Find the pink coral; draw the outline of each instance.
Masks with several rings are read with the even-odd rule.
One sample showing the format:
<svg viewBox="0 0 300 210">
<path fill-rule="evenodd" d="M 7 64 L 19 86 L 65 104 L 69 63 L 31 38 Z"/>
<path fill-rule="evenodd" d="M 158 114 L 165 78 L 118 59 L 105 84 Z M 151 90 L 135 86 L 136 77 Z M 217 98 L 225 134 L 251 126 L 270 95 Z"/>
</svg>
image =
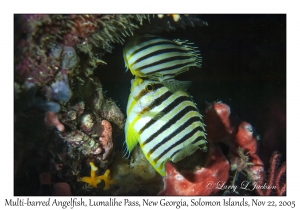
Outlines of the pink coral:
<svg viewBox="0 0 300 210">
<path fill-rule="evenodd" d="M 107 158 L 112 151 L 113 147 L 112 134 L 112 128 L 110 123 L 106 120 L 102 120 L 101 124 L 101 128 L 100 130 L 101 134 L 99 139 L 101 146 L 104 150 L 104 152 L 102 158 L 104 161 Z"/>
<path fill-rule="evenodd" d="M 252 126 L 248 123 L 243 121 L 239 124 L 237 132 L 235 135 L 234 142 L 235 142 L 237 147 L 240 147 L 244 149 L 251 155 L 255 154 L 257 149 L 257 140 L 255 136 L 253 134 L 253 130 Z"/>
<path fill-rule="evenodd" d="M 220 102 L 218 102 L 209 105 L 206 110 L 204 121 L 207 126 L 206 127 L 206 131 L 208 135 L 207 137 L 208 141 L 217 141 L 221 139 L 224 139 L 225 136 L 227 136 L 233 132 L 231 125 L 230 118 L 230 107 L 227 105 Z"/>
<path fill-rule="evenodd" d="M 257 151 L 257 138 L 253 133 L 253 129 L 251 125 L 245 121 L 241 121 L 237 126 L 232 126 L 230 119 L 230 110 L 229 106 L 220 102 L 211 104 L 206 110 L 206 113 L 204 119 L 205 123 L 207 126 L 207 137 L 210 142 L 221 142 L 229 146 L 229 152 L 230 162 L 236 167 L 241 170 L 245 170 L 253 181 L 261 179 L 261 174 L 264 172 L 263 163 L 260 159 L 256 153 Z"/>
</svg>

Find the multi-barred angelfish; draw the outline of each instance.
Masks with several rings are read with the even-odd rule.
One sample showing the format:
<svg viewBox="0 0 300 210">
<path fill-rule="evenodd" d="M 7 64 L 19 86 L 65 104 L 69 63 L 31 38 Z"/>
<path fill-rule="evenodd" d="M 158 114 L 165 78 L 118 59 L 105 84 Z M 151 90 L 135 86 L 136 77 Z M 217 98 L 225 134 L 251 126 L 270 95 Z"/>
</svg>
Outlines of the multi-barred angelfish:
<svg viewBox="0 0 300 210">
<path fill-rule="evenodd" d="M 177 75 L 189 70 L 189 68 L 193 66 L 201 68 L 202 57 L 196 47 L 192 46 L 188 41 L 175 40 L 171 40 L 152 35 L 146 35 L 134 37 L 124 46 L 123 54 L 125 65 L 130 70 L 132 74 L 138 77 L 159 81 L 165 86 L 169 88 L 170 91 L 175 92 L 178 90 L 187 90 L 187 89 L 191 83 L 190 81 L 179 81 L 174 79 Z"/>
<path fill-rule="evenodd" d="M 127 107 L 127 118 L 125 126 L 125 132 L 128 157 L 138 142 L 146 158 L 156 170 L 159 173 L 163 176 L 165 175 L 165 164 L 169 159 L 173 162 L 177 162 L 190 155 L 198 149 L 205 151 L 207 150 L 207 146 L 205 130 L 202 118 L 195 104 L 192 100 L 189 94 L 185 91 L 179 90 L 173 93 L 159 81 L 149 80 L 144 80 L 137 77 L 131 81 L 131 92 L 129 96 Z"/>
</svg>

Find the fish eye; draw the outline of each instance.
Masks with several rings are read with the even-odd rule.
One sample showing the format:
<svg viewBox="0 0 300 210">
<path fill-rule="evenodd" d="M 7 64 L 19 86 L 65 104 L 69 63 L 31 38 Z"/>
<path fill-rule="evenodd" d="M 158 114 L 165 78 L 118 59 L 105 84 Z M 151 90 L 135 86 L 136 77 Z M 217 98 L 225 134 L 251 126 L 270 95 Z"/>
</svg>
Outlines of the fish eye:
<svg viewBox="0 0 300 210">
<path fill-rule="evenodd" d="M 151 83 L 146 86 L 146 91 L 149 92 L 156 90 L 155 89 L 154 84 L 151 84 Z"/>
</svg>

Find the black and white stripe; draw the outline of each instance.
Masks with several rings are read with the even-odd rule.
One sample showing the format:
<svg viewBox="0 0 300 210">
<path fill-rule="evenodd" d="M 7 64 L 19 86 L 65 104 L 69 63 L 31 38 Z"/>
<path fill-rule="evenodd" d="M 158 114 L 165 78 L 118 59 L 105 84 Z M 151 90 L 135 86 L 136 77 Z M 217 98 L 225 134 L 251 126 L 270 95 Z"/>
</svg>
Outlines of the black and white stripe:
<svg viewBox="0 0 300 210">
<path fill-rule="evenodd" d="M 129 68 L 133 75 L 143 78 L 149 78 L 161 81 L 167 79 L 173 78 L 177 75 L 189 69 L 188 68 L 192 66 L 201 67 L 202 59 L 197 49 L 184 41 L 176 40 L 170 40 L 150 35 L 146 35 L 139 37 L 135 38 L 124 47 L 124 58 L 127 68 Z"/>
<path fill-rule="evenodd" d="M 141 79 L 137 78 L 139 84 L 132 89 L 127 108 L 127 119 L 126 124 L 130 124 L 139 135 L 139 143 L 147 159 L 161 175 L 165 175 L 165 161 L 169 159 L 174 161 L 173 157 L 185 147 L 191 144 L 198 146 L 206 144 L 205 128 L 200 113 L 188 94 L 183 91 L 179 91 L 172 93 L 164 86 L 157 82 L 146 80 L 142 81 Z M 154 90 L 150 91 L 145 91 L 149 84 L 153 85 Z M 134 81 L 132 85 L 138 84 Z M 134 98 L 138 98 L 138 100 L 134 100 Z"/>
</svg>

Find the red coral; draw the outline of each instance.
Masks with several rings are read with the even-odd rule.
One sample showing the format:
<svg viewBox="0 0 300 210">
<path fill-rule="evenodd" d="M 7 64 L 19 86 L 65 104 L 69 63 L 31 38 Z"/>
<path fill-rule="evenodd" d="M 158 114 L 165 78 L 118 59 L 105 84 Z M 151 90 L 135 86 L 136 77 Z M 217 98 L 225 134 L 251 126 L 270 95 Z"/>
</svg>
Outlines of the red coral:
<svg viewBox="0 0 300 210">
<path fill-rule="evenodd" d="M 239 171 L 245 170 L 253 182 L 255 182 L 263 177 L 260 177 L 264 170 L 263 163 L 256 153 L 257 151 L 257 141 L 256 137 L 253 133 L 253 128 L 248 122 L 242 121 L 235 127 L 231 125 L 230 116 L 230 110 L 229 106 L 220 102 L 212 104 L 206 109 L 206 114 L 204 118 L 205 123 L 207 126 L 207 137 L 210 142 L 221 142 L 229 146 L 229 154 L 231 165 L 235 164 Z M 245 156 L 247 156 L 247 161 L 245 164 Z M 243 154 L 239 153 L 242 148 Z"/>
<path fill-rule="evenodd" d="M 206 125 L 207 138 L 209 142 L 217 141 L 221 139 L 224 139 L 225 136 L 227 136 L 233 132 L 230 121 L 230 110 L 229 106 L 220 102 L 219 102 L 211 104 L 207 107 L 204 119 L 204 121 L 207 126 Z"/>
<path fill-rule="evenodd" d="M 236 143 L 236 147 L 240 147 L 242 148 L 251 155 L 255 154 L 257 149 L 257 140 L 255 136 L 253 135 L 253 131 L 252 126 L 248 123 L 244 121 L 239 124 L 237 132 L 235 135 L 234 142 Z"/>
<path fill-rule="evenodd" d="M 229 177 L 229 170 L 230 166 L 228 161 L 219 148 L 215 147 L 211 147 L 209 153 L 206 164 L 201 169 L 194 172 L 187 172 L 179 173 L 175 168 L 171 162 L 166 162 L 166 177 L 164 177 L 164 189 L 158 195 L 209 195 L 214 194 L 219 191 L 218 184 L 222 184 L 226 182 Z"/>
<path fill-rule="evenodd" d="M 244 121 L 239 123 L 237 127 L 229 129 L 230 124 L 229 117 L 230 110 L 227 105 L 220 103 L 215 103 L 208 108 L 206 118 L 208 138 L 210 141 L 217 142 L 222 142 L 228 145 L 230 149 L 229 154 L 231 165 L 236 165 L 238 171 L 245 170 L 255 187 L 257 194 L 262 195 L 274 195 L 272 194 L 283 195 L 286 193 L 286 181 L 285 177 L 286 169 L 286 165 L 284 162 L 280 168 L 278 164 L 280 160 L 280 156 L 278 152 L 274 152 L 270 161 L 269 177 L 266 181 L 264 169 L 264 165 L 257 153 L 257 140 L 255 135 L 253 135 L 253 130 L 251 125 Z M 220 122 L 213 122 L 218 118 L 215 116 L 219 116 Z M 268 186 L 268 189 L 261 188 L 261 186 Z"/>
</svg>

